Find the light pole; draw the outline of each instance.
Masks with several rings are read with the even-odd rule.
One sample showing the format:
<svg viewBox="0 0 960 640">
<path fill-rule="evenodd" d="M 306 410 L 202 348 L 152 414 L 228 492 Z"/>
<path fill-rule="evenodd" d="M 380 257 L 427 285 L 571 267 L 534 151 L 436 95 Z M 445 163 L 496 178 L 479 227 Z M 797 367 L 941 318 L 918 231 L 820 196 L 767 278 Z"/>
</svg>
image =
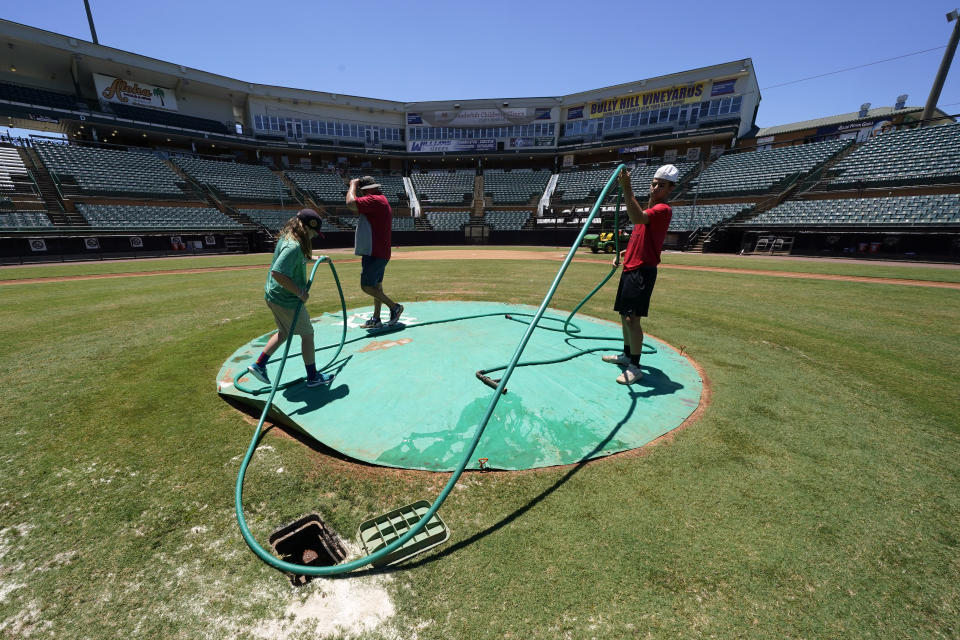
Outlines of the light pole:
<svg viewBox="0 0 960 640">
<path fill-rule="evenodd" d="M 932 117 L 953 58 L 960 40 L 960 10 L 956 9 L 946 15 L 947 22 L 956 22 L 933 85 L 925 106 L 921 116 L 921 126 L 928 124 L 928 120 Z"/>
<path fill-rule="evenodd" d="M 98 40 L 95 28 L 91 10 L 89 3 L 89 0 L 84 0 L 84 3 L 87 16 L 92 38 L 93 44 L 98 44 Z"/>
</svg>

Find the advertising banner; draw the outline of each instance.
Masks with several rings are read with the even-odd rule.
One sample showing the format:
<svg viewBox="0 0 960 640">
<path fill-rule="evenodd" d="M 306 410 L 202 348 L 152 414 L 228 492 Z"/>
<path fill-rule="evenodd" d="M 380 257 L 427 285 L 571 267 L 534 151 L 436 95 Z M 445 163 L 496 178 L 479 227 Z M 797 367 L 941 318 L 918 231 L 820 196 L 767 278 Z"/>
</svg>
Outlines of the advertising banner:
<svg viewBox="0 0 960 640">
<path fill-rule="evenodd" d="M 415 124 L 424 124 L 430 126 L 499 126 L 525 124 L 532 122 L 536 115 L 534 110 L 523 108 L 508 108 L 469 109 L 458 109 L 446 111 L 439 111 L 416 114 L 408 113 L 408 124 L 414 124 L 410 122 L 411 116 L 415 116 L 421 120 Z"/>
<path fill-rule="evenodd" d="M 835 125 L 830 125 L 818 128 L 815 133 L 819 137 L 838 134 L 842 138 L 855 138 L 859 142 L 863 142 L 875 135 L 880 135 L 884 129 L 892 124 L 890 120 L 880 118 L 879 120 L 860 121 Z"/>
<path fill-rule="evenodd" d="M 714 81 L 711 88 L 710 96 L 713 97 L 734 93 L 735 87 L 736 79 L 727 79 L 729 80 Z"/>
<path fill-rule="evenodd" d="M 590 118 L 596 118 L 633 113 L 656 108 L 665 108 L 700 102 L 704 98 L 706 82 L 698 82 L 690 85 L 681 85 L 639 93 L 635 93 L 622 96 L 616 96 L 588 104 L 586 108 Z"/>
<path fill-rule="evenodd" d="M 579 106 L 577 107 L 569 108 L 567 111 L 567 120 L 579 119 L 583 117 L 583 106 Z"/>
<path fill-rule="evenodd" d="M 554 146 L 554 137 L 513 137 L 508 140 L 508 148 L 546 147 Z"/>
<path fill-rule="evenodd" d="M 438 140 L 416 141 L 407 141 L 408 152 L 434 153 L 449 152 L 488 151 L 496 150 L 496 139 L 460 139 L 458 140 Z"/>
<path fill-rule="evenodd" d="M 28 240 L 32 251 L 37 252 L 43 252 L 47 251 L 47 247 L 44 239 L 36 238 Z"/>
<path fill-rule="evenodd" d="M 126 80 L 94 73 L 93 77 L 99 100 L 103 102 L 108 102 L 150 107 L 174 111 L 178 110 L 176 99 L 172 89 L 137 82 L 136 79 Z"/>
</svg>

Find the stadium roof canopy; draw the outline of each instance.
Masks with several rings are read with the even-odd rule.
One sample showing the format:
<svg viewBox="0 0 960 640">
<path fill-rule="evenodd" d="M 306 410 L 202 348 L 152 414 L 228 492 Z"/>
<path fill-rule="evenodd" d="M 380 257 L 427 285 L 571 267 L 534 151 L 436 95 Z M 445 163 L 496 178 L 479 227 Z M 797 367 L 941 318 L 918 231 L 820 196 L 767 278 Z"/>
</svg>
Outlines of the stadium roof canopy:
<svg viewBox="0 0 960 640">
<path fill-rule="evenodd" d="M 858 111 L 792 123 L 761 128 L 757 129 L 753 135 L 757 137 L 762 137 L 781 134 L 796 131 L 871 120 L 878 118 L 905 114 L 922 112 L 922 107 L 914 106 L 907 106 L 901 109 L 896 109 L 892 107 L 881 107 L 869 109 L 864 117 Z"/>
</svg>

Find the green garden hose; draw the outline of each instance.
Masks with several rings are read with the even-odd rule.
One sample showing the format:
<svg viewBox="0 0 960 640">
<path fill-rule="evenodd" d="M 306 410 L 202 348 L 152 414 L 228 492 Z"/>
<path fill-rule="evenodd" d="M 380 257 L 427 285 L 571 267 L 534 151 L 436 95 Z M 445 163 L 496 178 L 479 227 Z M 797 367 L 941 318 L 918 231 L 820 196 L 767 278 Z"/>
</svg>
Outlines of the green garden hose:
<svg viewBox="0 0 960 640">
<path fill-rule="evenodd" d="M 253 552 L 268 564 L 280 570 L 300 575 L 322 576 L 346 573 L 375 562 L 396 550 L 420 533 L 441 506 L 457 482 L 471 459 L 511 375 L 533 332 L 536 328 L 601 204 L 624 166 L 620 164 L 615 170 L 601 192 L 588 217 L 515 351 L 470 444 L 467 448 L 462 460 L 427 512 L 403 535 L 385 547 L 369 555 L 342 564 L 330 566 L 310 566 L 291 563 L 278 559 L 257 543 L 248 527 L 243 514 L 242 497 L 244 476 L 261 436 L 261 430 L 276 392 L 292 339 L 292 331 L 286 340 L 280 366 L 249 447 L 241 463 L 237 478 L 235 493 L 235 512 L 242 536 Z M 346 314 L 342 291 L 337 280 L 338 289 L 344 311 L 344 327 L 346 327 Z M 308 291 L 311 284 L 318 265 L 314 265 L 308 284 Z M 293 325 L 302 307 L 301 302 L 295 311 Z M 331 268 L 336 278 L 336 273 L 331 262 Z M 340 348 L 345 344 L 342 338 Z"/>
</svg>

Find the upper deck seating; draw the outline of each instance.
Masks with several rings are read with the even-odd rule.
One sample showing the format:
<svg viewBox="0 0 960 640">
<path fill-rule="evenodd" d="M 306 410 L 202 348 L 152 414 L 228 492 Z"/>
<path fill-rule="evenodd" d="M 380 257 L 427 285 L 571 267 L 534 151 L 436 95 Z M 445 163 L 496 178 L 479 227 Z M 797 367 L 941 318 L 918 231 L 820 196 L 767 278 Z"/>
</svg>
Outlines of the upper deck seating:
<svg viewBox="0 0 960 640">
<path fill-rule="evenodd" d="M 829 169 L 825 184 L 826 189 L 844 189 L 886 186 L 921 185 L 960 182 L 960 123 L 949 124 L 889 132 L 872 138 Z"/>
<path fill-rule="evenodd" d="M 760 194 L 780 190 L 796 177 L 810 172 L 827 161 L 852 142 L 848 140 L 832 140 L 775 149 L 726 154 L 717 159 L 713 164 L 706 168 L 690 186 L 690 191 L 703 196 L 714 195 L 718 196 L 731 195 Z"/>
<path fill-rule="evenodd" d="M 141 196 L 165 198 L 184 198 L 188 195 L 182 187 L 184 181 L 155 154 L 149 151 L 135 151 L 43 143 L 38 143 L 36 147 L 40 158 L 53 176 L 63 184 L 75 185 L 82 194 L 93 195 Z"/>
</svg>

